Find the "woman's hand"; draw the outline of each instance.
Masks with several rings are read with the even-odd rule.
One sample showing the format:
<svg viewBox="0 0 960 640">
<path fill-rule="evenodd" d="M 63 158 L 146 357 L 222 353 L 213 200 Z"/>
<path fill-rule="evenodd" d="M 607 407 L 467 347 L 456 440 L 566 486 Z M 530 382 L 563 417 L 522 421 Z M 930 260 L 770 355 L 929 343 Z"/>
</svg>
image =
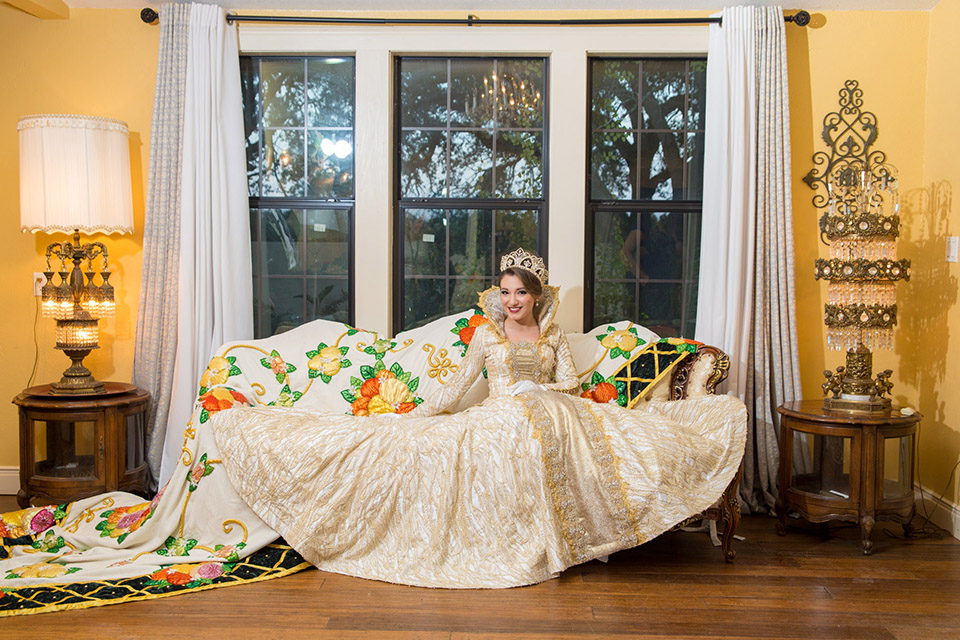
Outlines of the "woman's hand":
<svg viewBox="0 0 960 640">
<path fill-rule="evenodd" d="M 520 380 L 509 386 L 506 390 L 508 394 L 513 396 L 534 391 L 541 391 L 545 389 L 544 387 L 530 380 Z"/>
</svg>

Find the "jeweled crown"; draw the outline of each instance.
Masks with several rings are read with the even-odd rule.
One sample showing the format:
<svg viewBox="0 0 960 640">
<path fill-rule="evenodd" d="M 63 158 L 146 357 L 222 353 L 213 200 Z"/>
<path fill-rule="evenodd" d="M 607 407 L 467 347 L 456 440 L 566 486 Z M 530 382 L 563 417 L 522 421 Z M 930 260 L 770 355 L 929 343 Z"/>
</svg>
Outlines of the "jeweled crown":
<svg viewBox="0 0 960 640">
<path fill-rule="evenodd" d="M 501 257 L 500 270 L 501 272 L 509 268 L 518 268 L 526 270 L 534 274 L 543 285 L 547 284 L 548 278 L 548 272 L 542 259 L 538 256 L 528 252 L 521 248 L 518 249 Z"/>
</svg>

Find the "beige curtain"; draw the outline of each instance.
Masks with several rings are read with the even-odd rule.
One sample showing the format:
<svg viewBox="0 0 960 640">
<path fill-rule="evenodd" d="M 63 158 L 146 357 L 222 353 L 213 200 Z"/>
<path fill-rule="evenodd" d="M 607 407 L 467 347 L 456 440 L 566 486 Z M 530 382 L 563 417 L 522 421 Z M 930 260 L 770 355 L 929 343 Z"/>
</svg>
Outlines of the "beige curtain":
<svg viewBox="0 0 960 640">
<path fill-rule="evenodd" d="M 726 7 L 721 26 L 712 25 L 708 55 L 703 227 L 697 323 L 697 338 L 725 349 L 731 358 L 729 391 L 743 399 L 750 413 L 750 433 L 747 441 L 740 492 L 743 503 L 751 511 L 771 511 L 775 502 L 779 454 L 777 405 L 801 397 L 796 330 L 790 167 L 789 117 L 784 18 L 780 7 Z"/>
<path fill-rule="evenodd" d="M 181 154 L 190 5 L 169 3 L 159 6 L 160 38 L 150 144 L 141 287 L 135 345 L 133 382 L 151 393 L 152 399 L 147 416 L 147 459 L 154 481 L 159 478 L 165 432 L 170 403 L 177 344 L 177 315 L 181 206 Z"/>
</svg>

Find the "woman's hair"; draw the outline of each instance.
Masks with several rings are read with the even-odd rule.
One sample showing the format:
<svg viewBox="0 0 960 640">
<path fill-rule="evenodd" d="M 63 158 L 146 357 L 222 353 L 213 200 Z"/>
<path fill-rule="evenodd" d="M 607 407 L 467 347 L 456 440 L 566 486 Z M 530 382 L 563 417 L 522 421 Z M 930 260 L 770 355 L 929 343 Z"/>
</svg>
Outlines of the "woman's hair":
<svg viewBox="0 0 960 640">
<path fill-rule="evenodd" d="M 501 272 L 496 280 L 496 285 L 500 286 L 502 279 L 505 275 L 513 275 L 519 278 L 529 293 L 538 298 L 542 295 L 543 291 L 542 285 L 538 277 L 526 269 L 514 267 L 508 267 Z"/>
</svg>

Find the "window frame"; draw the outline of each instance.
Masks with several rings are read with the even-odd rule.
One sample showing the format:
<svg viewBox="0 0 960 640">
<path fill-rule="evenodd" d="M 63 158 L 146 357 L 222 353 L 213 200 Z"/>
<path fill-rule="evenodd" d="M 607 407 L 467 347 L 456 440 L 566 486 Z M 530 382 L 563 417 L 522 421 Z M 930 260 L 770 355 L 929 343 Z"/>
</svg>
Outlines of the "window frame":
<svg viewBox="0 0 960 640">
<path fill-rule="evenodd" d="M 351 58 L 354 112 L 352 126 L 350 130 L 354 142 L 353 159 L 353 198 L 325 197 L 291 197 L 263 196 L 263 177 L 266 137 L 264 131 L 278 127 L 265 127 L 263 117 L 263 98 L 259 101 L 257 117 L 257 131 L 259 138 L 257 154 L 258 183 L 259 195 L 249 197 L 251 233 L 251 256 L 254 308 L 254 335 L 256 339 L 268 337 L 275 334 L 264 332 L 262 303 L 264 282 L 268 278 L 276 280 L 298 280 L 302 282 L 305 290 L 309 279 L 321 279 L 325 276 L 265 274 L 261 266 L 262 248 L 262 220 L 261 210 L 347 210 L 348 220 L 347 262 L 348 266 L 346 279 L 348 295 L 347 323 L 353 325 L 356 317 L 356 278 L 355 274 L 356 256 L 356 172 L 357 165 L 356 144 L 356 96 L 357 76 L 356 57 L 344 54 L 304 54 L 282 53 L 265 55 L 241 52 L 239 57 L 255 61 L 258 66 L 257 72 L 262 88 L 262 67 L 260 63 L 264 60 L 291 60 L 304 61 L 305 67 L 309 60 L 333 58 Z M 308 319 L 306 294 L 302 299 L 303 324 L 319 318 Z M 310 130 L 305 121 L 303 130 Z M 304 107 L 308 104 L 305 96 Z"/>
<path fill-rule="evenodd" d="M 392 220 L 393 278 L 392 330 L 394 335 L 404 330 L 404 320 L 406 285 L 404 241 L 404 212 L 409 209 L 461 210 L 474 209 L 488 211 L 537 210 L 539 255 L 548 262 L 549 246 L 549 193 L 550 81 L 550 61 L 548 56 L 528 55 L 514 55 L 508 54 L 468 55 L 437 54 L 431 55 L 394 55 L 392 60 L 393 80 L 393 97 L 392 116 L 393 128 L 391 162 L 393 182 L 392 186 L 393 212 Z M 544 65 L 543 108 L 543 132 L 541 173 L 543 182 L 541 199 L 519 198 L 403 198 L 401 192 L 401 168 L 400 155 L 403 130 L 401 123 L 402 111 L 400 62 L 404 59 L 429 59 L 448 60 L 459 58 L 478 60 L 512 59 L 523 58 L 542 60 Z M 445 266 L 446 276 L 425 277 L 416 279 L 443 279 L 445 283 L 447 312 L 449 313 L 449 284 L 452 280 L 469 278 L 449 275 L 449 243 L 447 243 Z M 491 241 L 495 239 L 495 229 Z"/>
<path fill-rule="evenodd" d="M 595 271 L 596 250 L 595 235 L 596 215 L 598 211 L 636 212 L 638 225 L 643 214 L 662 213 L 698 214 L 701 221 L 703 213 L 702 184 L 700 191 L 702 197 L 698 200 L 665 200 L 641 199 L 607 200 L 593 199 L 592 136 L 594 132 L 592 112 L 594 82 L 591 64 L 597 60 L 634 60 L 681 61 L 706 60 L 706 53 L 695 55 L 589 55 L 587 62 L 586 92 L 587 102 L 585 132 L 586 143 L 585 170 L 584 260 L 583 267 L 584 281 L 583 326 L 588 329 L 599 325 L 595 319 L 595 298 L 597 286 Z M 688 273 L 687 245 L 685 240 L 680 279 L 673 278 L 647 279 L 648 283 L 679 283 L 681 287 L 680 336 L 693 337 L 687 326 L 687 288 L 692 277 Z M 638 277 L 636 282 L 634 306 L 635 312 L 634 318 L 627 318 L 638 324 L 642 324 L 638 319 L 640 311 L 639 288 L 645 282 Z M 683 215 L 683 235 L 686 240 L 689 235 L 690 216 Z M 642 107 L 638 102 L 638 118 L 642 118 Z M 706 111 L 704 107 L 704 140 L 706 129 Z M 695 281 L 699 289 L 699 273 Z M 637 131 L 643 132 L 642 126 L 638 126 Z M 700 241 L 701 251 L 703 240 L 701 236 Z M 639 179 L 637 185 L 638 192 L 640 187 Z"/>
<path fill-rule="evenodd" d="M 304 52 L 354 56 L 356 67 L 356 225 L 363 235 L 357 242 L 354 271 L 358 287 L 356 299 L 356 325 L 387 334 L 392 326 L 393 290 L 393 224 L 392 155 L 393 55 L 474 55 L 481 51 L 507 55 L 549 57 L 551 110 L 548 127 L 557 134 L 550 137 L 549 199 L 550 215 L 548 241 L 551 255 L 564 258 L 550 263 L 551 284 L 562 287 L 562 301 L 555 320 L 568 331 L 583 330 L 585 176 L 587 105 L 587 60 L 590 55 L 620 56 L 705 55 L 709 44 L 708 25 L 584 27 L 546 26 L 537 28 L 444 26 L 313 25 L 245 22 L 238 24 L 240 50 L 245 54 L 287 54 Z M 554 11 L 548 15 L 558 18 L 570 17 L 570 12 Z"/>
</svg>

